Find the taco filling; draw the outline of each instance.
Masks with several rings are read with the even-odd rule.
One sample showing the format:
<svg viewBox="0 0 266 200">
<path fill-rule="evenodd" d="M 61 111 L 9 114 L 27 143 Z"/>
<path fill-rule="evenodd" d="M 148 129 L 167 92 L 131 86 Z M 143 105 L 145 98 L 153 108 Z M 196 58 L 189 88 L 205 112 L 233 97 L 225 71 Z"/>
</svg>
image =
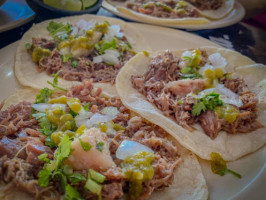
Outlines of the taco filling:
<svg viewBox="0 0 266 200">
<path fill-rule="evenodd" d="M 27 43 L 26 47 L 33 60 L 36 64 L 39 71 L 44 71 L 50 75 L 61 70 L 60 75 L 63 79 L 71 81 L 81 81 L 87 79 L 93 79 L 94 82 L 99 82 L 114 83 L 117 74 L 126 61 L 128 61 L 135 53 L 119 25 L 114 24 L 112 25 L 107 21 L 103 23 L 96 23 L 93 21 L 86 21 L 82 19 L 75 24 L 66 23 L 66 24 L 51 21 L 47 27 L 48 30 L 53 39 L 43 38 L 32 38 L 32 43 Z"/>
<path fill-rule="evenodd" d="M 143 75 L 135 75 L 131 77 L 131 81 L 134 88 L 144 95 L 149 102 L 153 103 L 156 107 L 162 111 L 164 115 L 171 118 L 184 128 L 190 131 L 194 131 L 193 125 L 199 123 L 206 134 L 213 139 L 217 136 L 219 132 L 223 130 L 230 134 L 247 133 L 263 127 L 257 120 L 258 115 L 257 100 L 255 94 L 249 90 L 244 80 L 234 74 L 226 72 L 225 68 L 228 64 L 225 58 L 222 57 L 220 53 L 215 53 L 210 55 L 203 49 L 195 49 L 197 50 L 184 51 L 181 58 L 173 55 L 170 51 L 162 53 L 151 59 L 149 63 L 149 70 Z"/>
<path fill-rule="evenodd" d="M 136 12 L 142 13 L 143 14 L 161 18 L 180 18 L 191 17 L 196 18 L 194 17 L 199 17 L 199 12 L 195 9 L 190 6 L 183 1 L 163 1 L 151 0 L 153 1 L 145 0 L 132 0 L 134 1 L 129 1 L 126 5 L 127 8 L 131 9 Z"/>
<path fill-rule="evenodd" d="M 224 1 L 222 0 L 184 0 L 190 3 L 197 8 L 201 10 L 216 10 L 218 9 L 223 5 Z"/>
<path fill-rule="evenodd" d="M 31 194 L 38 198 L 49 198 L 54 199 L 64 195 L 64 199 L 93 199 L 97 198 L 110 199 L 118 199 L 126 194 L 128 199 L 147 199 L 155 190 L 162 190 L 172 184 L 177 167 L 183 160 L 173 142 L 168 139 L 168 134 L 161 128 L 148 122 L 141 117 L 132 115 L 128 109 L 123 106 L 120 100 L 114 98 L 108 99 L 100 97 L 101 89 L 93 92 L 93 86 L 92 81 L 84 80 L 82 84 L 75 86 L 64 94 L 57 94 L 47 88 L 42 89 L 36 97 L 35 103 L 23 102 L 12 106 L 0 112 L 0 131 L 1 135 L 0 146 L 0 172 L 1 182 L 6 185 L 4 196 L 12 192 L 14 187 Z"/>
</svg>

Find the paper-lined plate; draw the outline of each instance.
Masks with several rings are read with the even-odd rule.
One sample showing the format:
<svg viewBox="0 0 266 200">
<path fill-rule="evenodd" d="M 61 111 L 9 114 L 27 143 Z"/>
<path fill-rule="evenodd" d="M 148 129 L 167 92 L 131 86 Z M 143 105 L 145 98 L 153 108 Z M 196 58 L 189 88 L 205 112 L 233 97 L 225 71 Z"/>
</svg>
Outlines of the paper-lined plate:
<svg viewBox="0 0 266 200">
<path fill-rule="evenodd" d="M 264 199 L 266 196 L 265 184 L 266 176 L 266 166 L 265 162 L 266 154 L 266 147 L 264 146 L 263 148 L 236 161 L 228 163 L 228 168 L 236 171 L 242 175 L 242 179 L 238 179 L 230 174 L 222 177 L 212 173 L 210 167 L 210 162 L 199 159 L 204 176 L 205 176 L 209 191 L 209 199 L 212 200 L 237 199 L 246 200 L 255 200 Z M 197 48 L 203 46 L 208 46 L 221 47 L 216 44 L 204 38 L 182 31 L 156 26 L 134 23 L 130 23 L 142 33 L 145 39 L 150 43 L 153 50 L 170 49 L 168 50 L 190 48 Z M 14 76 L 13 69 L 16 49 L 18 44 L 18 41 L 0 50 L 0 93 L 1 91 L 0 102 L 12 94 L 18 89 L 22 88 Z"/>
<path fill-rule="evenodd" d="M 185 23 L 179 24 L 174 24 L 173 22 L 169 23 L 157 23 L 147 18 L 148 19 L 146 19 L 142 17 L 141 18 L 131 14 L 127 14 L 118 10 L 116 7 L 105 0 L 102 5 L 104 8 L 116 15 L 123 18 L 134 21 L 151 24 L 163 26 L 177 28 L 192 30 L 212 29 L 225 27 L 228 26 L 232 25 L 242 20 L 245 14 L 245 10 L 243 6 L 238 2 L 236 1 L 233 9 L 231 13 L 229 13 L 226 17 L 219 20 L 211 21 L 209 22 L 211 23 L 199 24 L 183 24 Z"/>
</svg>

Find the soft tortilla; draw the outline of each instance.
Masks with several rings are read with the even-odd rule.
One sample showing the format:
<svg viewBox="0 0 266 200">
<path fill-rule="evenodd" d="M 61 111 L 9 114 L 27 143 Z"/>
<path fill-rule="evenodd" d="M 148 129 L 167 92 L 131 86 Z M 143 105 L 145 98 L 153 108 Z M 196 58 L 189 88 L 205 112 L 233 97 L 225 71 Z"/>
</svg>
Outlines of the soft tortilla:
<svg viewBox="0 0 266 200">
<path fill-rule="evenodd" d="M 118 11 L 127 15 L 135 17 L 141 21 L 153 24 L 166 25 L 180 25 L 187 24 L 192 25 L 201 24 L 205 24 L 210 22 L 209 20 L 203 17 L 195 18 L 188 18 L 190 17 L 173 19 L 167 18 L 163 18 L 155 17 L 151 16 L 136 12 L 132 10 L 127 8 L 126 5 L 127 2 L 122 2 L 107 0 L 107 2 L 115 7 Z"/>
<path fill-rule="evenodd" d="M 208 196 L 208 190 L 205 179 L 202 173 L 200 165 L 195 155 L 175 141 L 174 141 L 176 146 L 178 149 L 179 154 L 183 160 L 178 166 L 176 170 L 173 185 L 161 191 L 155 191 L 152 195 L 150 199 L 153 200 L 157 199 L 180 200 L 192 200 L 196 199 L 201 200 L 207 200 Z M 6 104 L 3 109 L 5 109 L 11 105 L 16 104 L 22 101 L 26 101 L 33 102 L 36 94 L 39 90 L 35 90 L 28 88 L 30 89 L 23 89 L 19 90 L 13 95 L 6 100 Z M 19 192 L 18 194 L 17 192 L 4 197 L 4 200 L 11 199 L 16 200 L 20 200 L 23 193 Z M 28 195 L 24 194 L 23 200 L 34 199 Z M 0 193 L 4 187 L 2 184 L 0 187 Z M 169 139 L 174 140 L 174 138 L 170 136 Z"/>
<path fill-rule="evenodd" d="M 194 132 L 190 132 L 180 126 L 173 120 L 163 115 L 163 113 L 152 104 L 147 101 L 145 96 L 141 94 L 135 89 L 133 87 L 131 83 L 131 75 L 142 75 L 148 71 L 150 58 L 163 52 L 155 52 L 150 53 L 150 57 L 146 57 L 142 52 L 138 54 L 127 63 L 117 76 L 116 83 L 117 90 L 124 105 L 128 107 L 153 123 L 158 125 L 164 129 L 174 137 L 185 147 L 204 159 L 210 160 L 210 152 L 217 152 L 227 161 L 231 161 L 239 158 L 247 154 L 255 151 L 266 143 L 266 120 L 265 122 L 266 114 L 266 110 L 260 110 L 259 115 L 259 120 L 265 127 L 246 134 L 228 134 L 225 132 L 220 132 L 218 136 L 213 140 L 203 132 L 199 124 L 195 125 L 196 130 Z M 209 55 L 218 51 L 224 57 L 225 57 L 228 63 L 227 70 L 233 72 L 235 71 L 237 66 L 254 65 L 251 67 L 256 67 L 253 61 L 246 57 L 236 52 L 220 48 L 208 47 L 201 47 L 207 51 Z M 263 77 L 264 81 L 264 86 L 259 86 L 256 92 L 260 95 L 264 95 L 263 99 L 265 99 L 265 72 Z M 181 56 L 184 50 L 179 50 L 177 51 L 171 51 L 176 55 Z M 256 84 L 258 83 L 256 79 L 251 80 Z M 253 74 L 258 73 L 254 69 Z"/>
<path fill-rule="evenodd" d="M 45 21 L 41 23 L 33 25 L 33 26 L 30 30 L 26 32 L 20 41 L 17 49 L 15 63 L 15 74 L 18 80 L 22 85 L 27 86 L 38 89 L 45 87 L 52 87 L 47 84 L 47 80 L 52 82 L 53 78 L 44 72 L 38 72 L 35 64 L 32 60 L 31 55 L 26 51 L 25 46 L 26 43 L 31 43 L 33 37 L 44 37 L 49 39 L 53 39 L 52 38 L 46 28 L 51 21 L 67 23 L 68 22 L 73 24 L 77 22 L 82 19 L 87 20 L 85 21 L 93 20 L 97 22 L 101 22 L 108 21 L 112 24 L 118 24 L 124 31 L 125 35 L 128 39 L 132 45 L 134 50 L 137 52 L 145 50 L 150 50 L 149 46 L 146 42 L 142 36 L 135 28 L 119 19 L 109 18 L 100 16 L 90 15 L 82 15 L 78 16 L 68 17 Z M 117 96 L 115 86 L 108 83 L 95 83 L 95 88 L 101 87 L 103 90 L 103 94 L 108 97 Z M 65 88 L 70 88 L 74 84 L 78 84 L 81 82 L 73 81 L 68 81 L 60 78 L 60 84 Z"/>
</svg>

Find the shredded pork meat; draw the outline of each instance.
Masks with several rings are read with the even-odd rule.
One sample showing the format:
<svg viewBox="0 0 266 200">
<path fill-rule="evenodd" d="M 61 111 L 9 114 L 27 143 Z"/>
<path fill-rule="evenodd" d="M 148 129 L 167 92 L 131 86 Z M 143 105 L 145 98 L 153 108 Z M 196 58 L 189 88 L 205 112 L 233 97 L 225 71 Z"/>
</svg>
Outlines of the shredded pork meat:
<svg viewBox="0 0 266 200">
<path fill-rule="evenodd" d="M 48 57 L 40 59 L 38 63 L 37 69 L 40 71 L 45 71 L 49 75 L 54 74 L 61 70 L 59 76 L 66 80 L 71 81 L 77 81 L 81 82 L 87 79 L 93 79 L 94 82 L 102 82 L 114 84 L 115 83 L 115 79 L 119 71 L 123 66 L 130 58 L 134 56 L 133 51 L 123 51 L 122 49 L 118 49 L 119 52 L 121 52 L 121 57 L 119 63 L 115 65 L 106 64 L 105 62 L 97 63 L 93 63 L 93 57 L 97 56 L 97 53 L 95 49 L 92 52 L 88 57 L 84 56 L 79 57 L 77 61 L 77 66 L 73 67 L 71 59 L 64 63 L 62 56 L 56 47 L 55 42 L 48 40 L 44 38 L 32 38 L 32 48 L 37 46 L 45 49 L 49 49 L 51 51 L 51 55 Z M 126 37 L 123 37 L 123 41 L 127 42 Z M 32 53 L 32 51 L 29 52 Z"/>
<path fill-rule="evenodd" d="M 184 0 L 190 3 L 196 7 L 197 8 L 201 10 L 216 10 L 218 9 L 223 5 L 224 1 L 224 0 Z"/>
<path fill-rule="evenodd" d="M 109 136 L 111 157 L 118 166 L 110 168 L 106 171 L 99 171 L 106 177 L 106 181 L 102 185 L 102 197 L 109 200 L 116 199 L 120 199 L 128 189 L 128 185 L 124 174 L 119 166 L 122 161 L 116 158 L 115 154 L 118 147 L 121 142 L 126 139 L 135 141 L 150 147 L 155 153 L 155 160 L 152 164 L 154 171 L 154 176 L 152 180 L 143 183 L 143 193 L 139 199 L 145 199 L 149 197 L 154 190 L 160 190 L 168 186 L 173 182 L 175 169 L 182 160 L 174 143 L 167 138 L 168 134 L 162 129 L 145 121 L 140 116 L 131 117 L 130 111 L 122 104 L 120 100 L 114 98 L 108 99 L 101 97 L 101 89 L 93 90 L 93 80 L 84 80 L 81 85 L 74 86 L 67 93 L 67 97 L 78 97 L 83 105 L 90 101 L 90 111 L 97 112 L 107 106 L 112 106 L 117 107 L 119 113 L 114 121 L 125 127 L 125 130 L 118 131 L 117 135 Z M 26 125 L 21 126 L 11 131 L 7 128 L 3 129 L 0 142 L 0 178 L 3 184 L 6 184 L 8 190 L 15 187 L 19 189 L 34 195 L 40 200 L 44 197 L 53 195 L 53 199 L 57 199 L 63 193 L 59 183 L 51 181 L 48 188 L 41 188 L 38 184 L 37 175 L 44 164 L 37 157 L 43 153 L 48 153 L 48 158 L 52 159 L 54 150 L 44 145 L 43 141 L 46 138 L 38 131 L 38 127 L 35 119 L 31 118 L 31 104 L 25 102 L 10 107 L 6 110 L 0 112 L 0 119 L 4 119 L 4 116 L 14 116 L 0 122 L 5 125 L 3 127 L 9 127 L 11 123 L 17 125 L 17 118 L 23 119 Z M 89 192 L 81 195 L 86 199 L 95 199 L 95 195 Z M 81 192 L 84 185 L 78 184 L 73 186 Z M 88 172 L 83 170 L 78 172 L 86 177 Z M 16 110 L 16 115 L 12 114 Z M 26 123 L 29 121 L 33 123 Z"/>
</svg>

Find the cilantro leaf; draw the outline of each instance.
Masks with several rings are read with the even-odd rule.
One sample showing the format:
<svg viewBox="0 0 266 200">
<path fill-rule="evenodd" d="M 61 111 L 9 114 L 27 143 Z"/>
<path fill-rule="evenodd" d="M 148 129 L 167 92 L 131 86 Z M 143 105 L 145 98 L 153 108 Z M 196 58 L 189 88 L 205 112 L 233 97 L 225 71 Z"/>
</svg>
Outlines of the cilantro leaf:
<svg viewBox="0 0 266 200">
<path fill-rule="evenodd" d="M 206 109 L 214 110 L 217 106 L 222 106 L 223 104 L 222 100 L 220 98 L 220 94 L 214 92 L 212 93 L 207 95 L 199 100 L 200 102 L 196 104 L 193 105 L 192 110 L 192 114 L 195 116 L 199 116 L 201 113 L 206 111 Z"/>
<path fill-rule="evenodd" d="M 192 113 L 194 116 L 198 116 L 202 113 L 200 112 L 205 112 L 206 110 L 206 108 L 203 102 L 199 102 L 199 103 L 193 105 L 192 109 Z"/>
<path fill-rule="evenodd" d="M 65 190 L 65 199 L 70 200 L 80 200 L 82 199 L 79 193 L 75 188 L 68 184 L 67 183 Z"/>
<path fill-rule="evenodd" d="M 90 102 L 89 102 L 85 104 L 83 108 L 84 108 L 85 111 L 89 111 Z"/>
<path fill-rule="evenodd" d="M 71 151 L 71 141 L 68 135 L 66 133 L 61 140 L 55 153 L 54 157 L 56 161 L 55 164 L 55 170 L 59 169 L 58 168 L 69 155 L 70 155 Z"/>
<path fill-rule="evenodd" d="M 51 174 L 51 171 L 49 169 L 45 168 L 43 168 L 38 174 L 38 184 L 42 187 L 46 187 L 48 186 Z"/>
<path fill-rule="evenodd" d="M 68 90 L 63 88 L 62 88 L 58 86 L 58 77 L 60 73 L 62 70 L 59 70 L 56 74 L 52 74 L 53 78 L 54 76 L 53 83 L 52 83 L 49 81 L 46 82 L 52 86 L 52 87 L 66 92 Z"/>
<path fill-rule="evenodd" d="M 71 64 L 73 68 L 77 68 L 78 66 L 78 61 L 74 60 L 74 62 L 73 60 Z"/>
<path fill-rule="evenodd" d="M 80 137 L 79 139 L 81 146 L 85 152 L 88 152 L 92 147 L 92 145 L 87 142 L 82 141 L 82 140 Z"/>
<path fill-rule="evenodd" d="M 51 161 L 47 158 L 48 154 L 46 153 L 44 153 L 38 156 L 38 158 L 39 160 L 44 162 L 48 162 Z"/>
<path fill-rule="evenodd" d="M 40 91 L 36 96 L 35 100 L 35 104 L 42 103 L 47 103 L 50 96 L 52 95 L 53 91 L 51 89 L 47 88 L 44 88 L 40 90 Z"/>
<path fill-rule="evenodd" d="M 68 180 L 72 183 L 78 183 L 76 182 L 86 181 L 86 178 L 82 175 L 79 173 L 73 173 L 73 174 L 68 176 Z"/>
<path fill-rule="evenodd" d="M 117 49 L 118 47 L 117 43 L 117 39 L 115 38 L 113 38 L 110 42 L 106 42 L 102 41 L 99 42 L 95 45 L 96 51 L 97 49 L 100 55 L 106 53 L 104 52 L 108 49 Z"/>
<path fill-rule="evenodd" d="M 38 119 L 39 124 L 40 128 L 39 131 L 44 134 L 44 135 L 49 136 L 56 130 L 56 126 L 55 126 L 47 119 L 46 115 Z M 33 117 L 37 115 L 38 117 L 38 114 L 34 114 L 32 115 Z M 40 117 L 40 114 L 39 115 Z"/>
<path fill-rule="evenodd" d="M 97 142 L 96 145 L 96 149 L 101 152 L 103 151 L 104 147 L 104 142 Z"/>
</svg>

